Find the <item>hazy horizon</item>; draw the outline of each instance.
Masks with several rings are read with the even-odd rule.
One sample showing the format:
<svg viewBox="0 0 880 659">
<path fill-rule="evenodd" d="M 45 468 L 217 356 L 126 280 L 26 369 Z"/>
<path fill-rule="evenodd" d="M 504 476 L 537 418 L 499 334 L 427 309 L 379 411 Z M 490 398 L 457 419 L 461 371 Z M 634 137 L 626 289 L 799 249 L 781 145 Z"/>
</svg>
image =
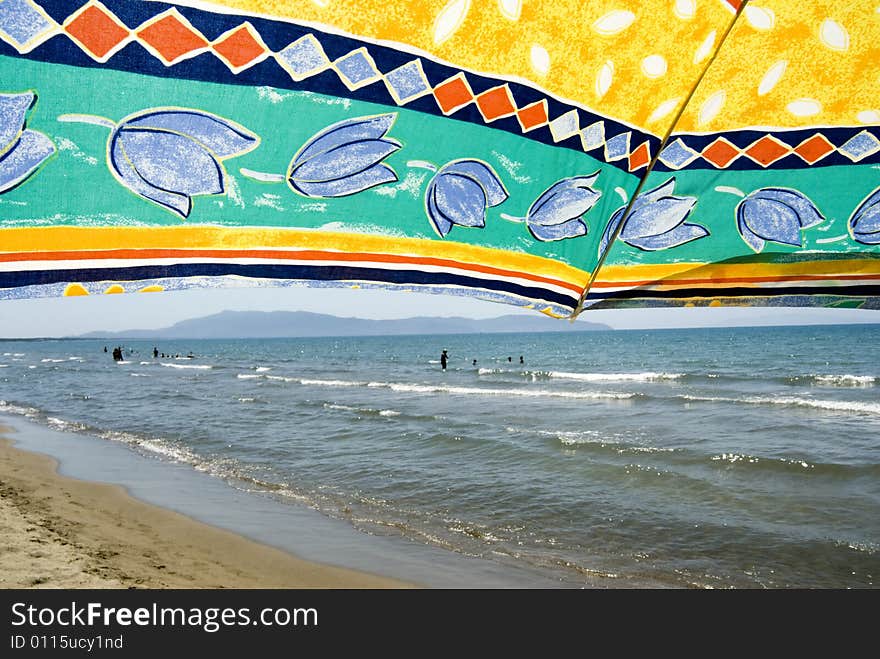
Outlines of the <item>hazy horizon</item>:
<svg viewBox="0 0 880 659">
<path fill-rule="evenodd" d="M 89 332 L 164 329 L 181 321 L 208 316 L 224 311 L 302 311 L 375 320 L 420 317 L 461 317 L 471 319 L 487 319 L 507 315 L 541 315 L 534 310 L 458 296 L 365 289 L 288 287 L 272 288 L 194 289 L 154 294 L 130 294 L 0 301 L 0 338 L 43 338 L 81 335 Z M 846 309 L 756 307 L 699 307 L 585 311 L 578 320 L 605 324 L 614 329 L 653 329 L 703 327 L 880 323 L 880 311 Z"/>
</svg>

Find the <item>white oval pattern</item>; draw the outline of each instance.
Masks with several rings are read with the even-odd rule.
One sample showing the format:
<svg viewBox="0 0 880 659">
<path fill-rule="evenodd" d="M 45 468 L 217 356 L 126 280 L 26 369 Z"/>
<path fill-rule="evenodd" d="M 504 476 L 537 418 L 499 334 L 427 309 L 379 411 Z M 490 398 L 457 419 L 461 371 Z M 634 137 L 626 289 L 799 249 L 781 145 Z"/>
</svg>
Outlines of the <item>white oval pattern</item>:
<svg viewBox="0 0 880 659">
<path fill-rule="evenodd" d="M 772 65 L 765 74 L 760 83 L 758 89 L 758 95 L 763 96 L 769 93 L 776 85 L 785 73 L 788 64 L 788 60 L 780 60 Z"/>
<path fill-rule="evenodd" d="M 623 10 L 616 10 L 606 14 L 594 22 L 592 26 L 593 30 L 603 36 L 612 36 L 621 32 L 630 26 L 635 21 L 635 14 L 629 11 Z"/>
<path fill-rule="evenodd" d="M 438 45 L 446 41 L 454 34 L 464 21 L 471 4 L 471 0 L 450 0 L 450 2 L 440 11 L 435 20 L 433 33 L 434 43 Z"/>
<path fill-rule="evenodd" d="M 821 24 L 819 34 L 820 40 L 824 45 L 833 50 L 844 52 L 848 50 L 850 40 L 849 35 L 845 28 L 839 23 L 831 19 L 827 19 Z"/>
</svg>

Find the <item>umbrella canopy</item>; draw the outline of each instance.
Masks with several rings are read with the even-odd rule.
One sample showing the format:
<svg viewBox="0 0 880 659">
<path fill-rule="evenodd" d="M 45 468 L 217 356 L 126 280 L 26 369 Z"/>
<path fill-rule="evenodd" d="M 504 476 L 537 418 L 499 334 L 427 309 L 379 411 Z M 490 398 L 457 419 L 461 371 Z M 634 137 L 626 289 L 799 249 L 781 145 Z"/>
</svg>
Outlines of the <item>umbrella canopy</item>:
<svg viewBox="0 0 880 659">
<path fill-rule="evenodd" d="M 5 0 L 0 12 L 0 298 L 169 290 L 195 286 L 288 285 L 379 287 L 470 295 L 570 317 L 589 307 L 746 304 L 821 305 L 877 308 L 880 280 L 880 116 L 874 67 L 880 59 L 880 10 L 869 2 L 693 0 L 317 0 L 288 3 L 259 0 L 203 2 Z"/>
</svg>

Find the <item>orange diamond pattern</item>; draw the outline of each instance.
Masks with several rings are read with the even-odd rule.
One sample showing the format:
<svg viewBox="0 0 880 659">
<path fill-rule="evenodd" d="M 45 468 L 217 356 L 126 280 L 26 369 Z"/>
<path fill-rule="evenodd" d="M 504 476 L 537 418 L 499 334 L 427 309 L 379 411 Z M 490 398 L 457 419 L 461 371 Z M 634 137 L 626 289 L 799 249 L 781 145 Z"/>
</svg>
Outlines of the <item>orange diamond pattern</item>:
<svg viewBox="0 0 880 659">
<path fill-rule="evenodd" d="M 825 157 L 834 151 L 835 147 L 822 134 L 818 133 L 804 141 L 795 148 L 794 152 L 806 162 L 811 165 Z"/>
<path fill-rule="evenodd" d="M 96 58 L 102 59 L 131 34 L 126 27 L 119 23 L 115 16 L 105 11 L 100 7 L 92 5 L 77 15 L 65 28 L 66 32 L 79 42 L 81 46 Z"/>
<path fill-rule="evenodd" d="M 167 64 L 172 65 L 189 54 L 209 48 L 236 73 L 270 53 L 251 23 L 244 23 L 223 35 L 212 45 L 176 11 L 172 9 L 145 24 L 135 32 L 136 36 Z M 434 87 L 432 93 L 440 109 L 446 116 L 475 101 L 486 123 L 515 114 L 524 133 L 549 123 L 547 101 L 542 99 L 519 109 L 507 84 L 500 85 L 475 96 L 464 74 L 459 73 Z M 835 152 L 836 146 L 820 132 L 793 147 L 770 134 L 765 135 L 745 149 L 741 149 L 723 137 L 718 137 L 699 154 L 709 163 L 722 169 L 744 154 L 758 164 L 767 167 L 793 152 L 810 166 Z M 105 61 L 120 45 L 131 37 L 132 31 L 100 3 L 93 0 L 72 15 L 63 29 L 85 51 L 99 61 Z M 631 172 L 647 166 L 651 159 L 649 142 L 645 141 L 628 155 L 628 167 Z M 729 7 L 736 10 L 743 4 L 742 0 L 723 0 Z"/>
<path fill-rule="evenodd" d="M 538 101 L 523 108 L 517 111 L 517 117 L 524 132 L 531 130 L 548 122 L 546 103 L 542 101 Z"/>
<path fill-rule="evenodd" d="M 702 151 L 703 158 L 720 168 L 725 168 L 740 155 L 740 150 L 723 138 L 719 138 Z"/>
<path fill-rule="evenodd" d="M 460 76 L 456 76 L 438 85 L 433 91 L 434 96 L 439 106 L 444 114 L 448 114 L 472 102 L 474 98 L 472 93 L 464 79 Z"/>
<path fill-rule="evenodd" d="M 484 118 L 490 122 L 501 117 L 510 115 L 514 113 L 516 109 L 512 100 L 509 89 L 506 85 L 503 85 L 484 92 L 476 97 L 477 104 Z"/>
<path fill-rule="evenodd" d="M 644 142 L 629 155 L 629 171 L 634 171 L 647 165 L 650 160 L 650 151 L 648 141 Z"/>
<path fill-rule="evenodd" d="M 240 69 L 265 54 L 266 50 L 254 37 L 246 26 L 243 25 L 212 46 L 214 50 L 218 54 L 235 69 Z"/>
<path fill-rule="evenodd" d="M 137 32 L 138 37 L 157 51 L 163 60 L 169 64 L 194 51 L 205 47 L 209 44 L 203 37 L 184 24 L 175 15 L 170 14 Z"/>
<path fill-rule="evenodd" d="M 745 154 L 757 162 L 765 167 L 769 165 L 790 153 L 791 147 L 768 135 L 763 137 L 751 145 L 745 150 Z"/>
</svg>

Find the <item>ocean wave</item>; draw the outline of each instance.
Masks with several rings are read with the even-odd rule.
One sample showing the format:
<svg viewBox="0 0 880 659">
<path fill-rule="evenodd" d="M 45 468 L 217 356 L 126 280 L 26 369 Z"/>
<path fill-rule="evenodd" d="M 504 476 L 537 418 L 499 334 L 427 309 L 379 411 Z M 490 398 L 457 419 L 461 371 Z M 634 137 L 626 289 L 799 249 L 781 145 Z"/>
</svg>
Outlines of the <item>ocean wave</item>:
<svg viewBox="0 0 880 659">
<path fill-rule="evenodd" d="M 547 376 L 551 378 L 567 379 L 592 382 L 644 382 L 670 380 L 674 380 L 682 378 L 686 374 L 678 373 L 654 372 L 626 373 L 581 373 L 552 371 L 548 371 Z"/>
<path fill-rule="evenodd" d="M 402 413 L 398 411 L 389 409 L 383 409 L 363 408 L 333 403 L 324 403 L 323 407 L 326 409 L 355 412 L 361 414 L 376 415 L 386 417 L 391 417 L 400 416 Z"/>
<path fill-rule="evenodd" d="M 372 387 L 387 388 L 393 391 L 405 393 L 432 393 L 481 396 L 522 397 L 546 397 L 580 399 L 608 399 L 621 400 L 628 399 L 638 396 L 634 393 L 600 392 L 571 392 L 530 389 L 493 389 L 478 387 L 469 387 L 438 385 L 425 385 L 379 382 L 370 382 L 367 386 Z"/>
<path fill-rule="evenodd" d="M 61 363 L 67 361 L 66 359 L 65 359 L 43 358 L 45 359 L 40 359 L 41 363 Z"/>
<path fill-rule="evenodd" d="M 864 542 L 840 540 L 834 543 L 839 547 L 845 547 L 854 551 L 861 552 L 871 555 L 877 553 L 880 547 L 877 543 L 871 542 Z"/>
<path fill-rule="evenodd" d="M 555 391 L 540 389 L 493 389 L 481 387 L 469 387 L 445 385 L 432 385 L 408 383 L 399 383 L 376 381 L 367 382 L 359 381 L 283 378 L 276 376 L 276 379 L 299 383 L 306 386 L 386 388 L 396 392 L 410 393 L 445 394 L 504 397 L 519 397 L 538 398 L 545 397 L 590 400 L 624 400 L 639 397 L 639 393 L 625 392 L 579 392 Z"/>
<path fill-rule="evenodd" d="M 880 415 L 880 403 L 853 401 L 842 401 L 815 399 L 787 396 L 772 397 L 760 396 L 753 396 L 740 398 L 726 397 L 684 395 L 679 397 L 689 401 L 712 402 L 725 402 L 737 404 L 766 405 L 810 408 L 838 412 L 851 412 Z"/>
<path fill-rule="evenodd" d="M 101 439 L 117 442 L 145 450 L 177 462 L 185 463 L 197 468 L 203 461 L 197 454 L 188 449 L 173 445 L 163 438 L 149 438 L 130 432 L 110 430 L 98 430 L 97 436 Z"/>
<path fill-rule="evenodd" d="M 32 418 L 39 414 L 40 409 L 28 406 L 19 405 L 4 400 L 0 400 L 0 412 L 14 414 Z"/>
<path fill-rule="evenodd" d="M 148 374 L 138 373 L 131 373 L 129 374 L 133 377 L 152 377 Z"/>
<path fill-rule="evenodd" d="M 46 422 L 51 428 L 62 431 L 75 432 L 81 432 L 86 430 L 87 426 L 81 423 L 64 420 L 56 417 L 46 416 Z"/>
<path fill-rule="evenodd" d="M 649 382 L 680 379 L 687 376 L 682 373 L 650 372 L 628 373 L 611 373 L 577 372 L 508 369 L 500 368 L 478 368 L 478 375 L 482 376 L 499 375 L 513 375 L 534 380 L 562 379 L 589 382 Z"/>
<path fill-rule="evenodd" d="M 844 374 L 842 375 L 815 375 L 811 376 L 816 383 L 827 386 L 848 387 L 862 387 L 873 386 L 877 379 L 872 376 L 862 376 L 856 375 Z"/>
<path fill-rule="evenodd" d="M 180 369 L 188 369 L 207 370 L 214 368 L 210 365 L 199 365 L 183 364 L 161 363 L 162 366 L 175 368 Z M 122 363 L 129 363 L 127 362 L 119 362 Z"/>
<path fill-rule="evenodd" d="M 596 430 L 536 430 L 523 428 L 507 427 L 507 432 L 516 432 L 535 433 L 541 436 L 548 437 L 558 440 L 560 444 L 567 447 L 590 446 L 607 448 L 619 454 L 636 453 L 660 453 L 673 452 L 677 449 L 635 445 L 628 442 L 632 439 L 626 435 Z"/>
<path fill-rule="evenodd" d="M 781 458 L 762 458 L 746 454 L 740 454 L 731 452 L 713 456 L 709 459 L 713 461 L 721 461 L 733 464 L 739 463 L 750 464 L 756 464 L 762 461 L 785 465 L 797 466 L 806 469 L 814 469 L 815 465 L 802 460 Z"/>
<path fill-rule="evenodd" d="M 256 367 L 255 370 L 257 373 L 261 373 L 270 371 L 272 367 L 266 367 L 262 366 L 260 367 Z"/>
</svg>

